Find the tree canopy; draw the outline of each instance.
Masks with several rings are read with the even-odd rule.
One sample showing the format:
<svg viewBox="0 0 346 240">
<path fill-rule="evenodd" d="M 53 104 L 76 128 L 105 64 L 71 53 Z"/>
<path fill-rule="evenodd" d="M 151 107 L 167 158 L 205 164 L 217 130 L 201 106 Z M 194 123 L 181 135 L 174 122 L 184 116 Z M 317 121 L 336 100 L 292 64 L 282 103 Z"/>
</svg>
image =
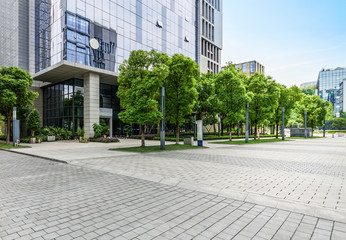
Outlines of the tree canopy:
<svg viewBox="0 0 346 240">
<path fill-rule="evenodd" d="M 159 100 L 159 88 L 163 86 L 163 83 L 168 74 L 168 68 L 165 64 L 168 60 L 168 56 L 162 53 L 158 53 L 153 50 L 149 52 L 141 50 L 132 51 L 128 60 L 125 60 L 119 69 L 120 73 L 118 80 L 119 86 L 117 94 L 120 100 L 120 104 L 125 110 L 119 114 L 119 119 L 126 123 L 134 124 L 135 123 L 140 125 L 141 129 L 142 140 L 141 144 L 145 147 L 145 140 L 144 136 L 146 123 L 159 123 L 163 116 L 159 110 L 158 98 Z"/>
<path fill-rule="evenodd" d="M 165 80 L 166 98 L 166 121 L 171 124 L 174 124 L 176 128 L 176 143 L 180 142 L 179 141 L 179 131 L 180 127 L 185 121 L 186 116 L 192 113 L 193 108 L 197 99 L 198 95 L 197 91 L 195 87 L 196 83 L 196 80 L 200 74 L 198 65 L 191 59 L 180 54 L 175 54 L 170 58 L 168 62 L 169 74 Z"/>
<path fill-rule="evenodd" d="M 27 89 L 33 84 L 33 80 L 28 72 L 24 71 L 17 67 L 11 67 L 4 67 L 0 68 L 0 112 L 7 120 L 7 137 L 6 141 L 9 145 L 10 137 L 10 126 L 11 118 L 13 107 L 17 106 L 23 108 L 28 106 L 33 105 L 33 100 L 38 97 L 38 93 Z"/>
<path fill-rule="evenodd" d="M 247 94 L 245 86 L 237 71 L 233 65 L 224 68 L 217 76 L 216 81 L 217 95 L 219 102 L 219 111 L 223 118 L 222 120 L 224 124 L 231 126 L 236 123 L 244 119 L 244 109 L 247 102 L 249 102 L 250 98 Z M 232 131 L 230 131 L 229 140 L 232 141 Z"/>
</svg>

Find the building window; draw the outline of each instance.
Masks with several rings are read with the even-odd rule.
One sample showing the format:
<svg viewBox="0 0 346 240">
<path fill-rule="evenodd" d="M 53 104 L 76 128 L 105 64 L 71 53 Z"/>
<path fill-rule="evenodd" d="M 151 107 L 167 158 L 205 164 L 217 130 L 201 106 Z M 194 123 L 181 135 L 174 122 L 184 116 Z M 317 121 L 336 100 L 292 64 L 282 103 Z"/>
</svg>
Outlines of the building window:
<svg viewBox="0 0 346 240">
<path fill-rule="evenodd" d="M 246 73 L 246 63 L 243 63 L 242 66 L 242 72 L 245 73 Z"/>
<path fill-rule="evenodd" d="M 250 62 L 250 75 L 253 75 L 255 72 L 255 62 L 253 61 L 254 62 Z"/>
</svg>

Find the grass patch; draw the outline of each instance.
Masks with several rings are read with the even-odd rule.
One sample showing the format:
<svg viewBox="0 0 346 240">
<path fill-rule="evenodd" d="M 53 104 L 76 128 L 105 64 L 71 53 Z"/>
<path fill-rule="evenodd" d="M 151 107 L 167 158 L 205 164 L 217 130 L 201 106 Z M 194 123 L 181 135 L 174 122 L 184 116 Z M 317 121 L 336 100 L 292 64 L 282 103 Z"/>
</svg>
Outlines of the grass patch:
<svg viewBox="0 0 346 240">
<path fill-rule="evenodd" d="M 276 139 L 258 139 L 256 140 L 252 139 L 247 142 L 249 143 L 245 143 L 245 141 L 225 141 L 215 142 L 211 142 L 209 143 L 220 144 L 230 144 L 237 145 L 254 144 L 264 143 L 275 142 L 280 142 L 284 141 L 281 139 L 278 139 L 274 138 Z M 285 141 L 290 141 L 288 140 L 284 140 Z"/>
<path fill-rule="evenodd" d="M 120 148 L 112 148 L 108 150 L 118 151 L 135 152 L 141 153 L 152 152 L 169 151 L 180 150 L 193 149 L 197 149 L 206 148 L 204 147 L 195 146 L 178 144 L 174 144 L 172 145 L 167 145 L 165 146 L 165 150 L 161 150 L 160 146 L 154 146 L 138 147 Z"/>
<path fill-rule="evenodd" d="M 299 137 L 286 137 L 289 139 L 306 139 L 319 138 L 325 138 L 321 136 L 313 136 L 309 138 Z"/>
<path fill-rule="evenodd" d="M 0 149 L 6 149 L 21 148 L 30 148 L 30 146 L 26 146 L 20 145 L 18 147 L 14 147 L 13 144 L 0 143 Z"/>
</svg>

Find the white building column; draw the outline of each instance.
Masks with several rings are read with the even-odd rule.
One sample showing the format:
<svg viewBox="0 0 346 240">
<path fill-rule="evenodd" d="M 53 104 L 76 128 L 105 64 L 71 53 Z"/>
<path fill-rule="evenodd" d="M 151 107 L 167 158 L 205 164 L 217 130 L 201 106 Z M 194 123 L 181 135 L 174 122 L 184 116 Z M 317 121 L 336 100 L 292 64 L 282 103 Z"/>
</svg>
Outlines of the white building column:
<svg viewBox="0 0 346 240">
<path fill-rule="evenodd" d="M 100 107 L 99 106 L 99 92 L 100 78 L 99 74 L 90 72 L 91 73 L 88 73 L 84 74 L 84 125 L 85 137 L 92 137 L 94 136 L 93 125 L 95 123 L 99 124 Z"/>
</svg>

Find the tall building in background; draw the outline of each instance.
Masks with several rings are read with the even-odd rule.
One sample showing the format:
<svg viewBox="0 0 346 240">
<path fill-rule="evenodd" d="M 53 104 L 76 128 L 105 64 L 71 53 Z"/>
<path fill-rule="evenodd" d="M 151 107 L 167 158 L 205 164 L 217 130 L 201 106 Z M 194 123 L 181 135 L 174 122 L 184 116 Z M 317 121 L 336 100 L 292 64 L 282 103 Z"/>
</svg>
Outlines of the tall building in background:
<svg viewBox="0 0 346 240">
<path fill-rule="evenodd" d="M 343 96 L 346 96 L 345 88 L 344 88 L 346 80 L 346 68 L 339 67 L 334 69 L 324 69 L 319 72 L 316 88 L 316 93 L 323 99 L 328 101 L 332 103 L 334 108 L 334 113 L 336 117 L 340 117 L 340 113 L 346 111 L 346 101 L 344 101 Z"/>
<path fill-rule="evenodd" d="M 265 74 L 265 67 L 256 61 L 254 60 L 252 61 L 250 61 L 242 63 L 235 64 L 236 69 L 240 69 L 241 72 L 245 73 L 248 77 L 252 75 L 256 72 L 260 73 Z"/>
<path fill-rule="evenodd" d="M 223 46 L 222 21 L 222 0 L 197 0 L 196 2 L 199 9 L 198 13 L 197 22 L 199 27 L 197 31 L 198 33 L 197 43 L 198 47 L 197 54 L 197 61 L 200 67 L 201 72 L 204 73 L 210 72 L 213 73 L 218 73 L 221 69 L 221 51 Z"/>
<path fill-rule="evenodd" d="M 178 53 L 189 57 L 198 63 L 202 72 L 218 72 L 220 68 L 222 43 L 222 0 L 169 0 L 165 1 L 149 0 L 2 0 L 0 4 L 0 42 L 1 46 L 0 65 L 8 66 L 13 65 L 18 66 L 30 72 L 35 80 L 34 89 L 40 93 L 39 99 L 34 103 L 43 118 L 43 125 L 71 128 L 74 132 L 79 128 L 84 128 L 87 137 L 93 135 L 92 125 L 103 119 L 108 123 L 111 129 L 111 134 L 119 134 L 123 125 L 117 117 L 120 110 L 119 100 L 116 96 L 118 71 L 120 66 L 133 50 L 154 50 L 172 55 Z"/>
</svg>

